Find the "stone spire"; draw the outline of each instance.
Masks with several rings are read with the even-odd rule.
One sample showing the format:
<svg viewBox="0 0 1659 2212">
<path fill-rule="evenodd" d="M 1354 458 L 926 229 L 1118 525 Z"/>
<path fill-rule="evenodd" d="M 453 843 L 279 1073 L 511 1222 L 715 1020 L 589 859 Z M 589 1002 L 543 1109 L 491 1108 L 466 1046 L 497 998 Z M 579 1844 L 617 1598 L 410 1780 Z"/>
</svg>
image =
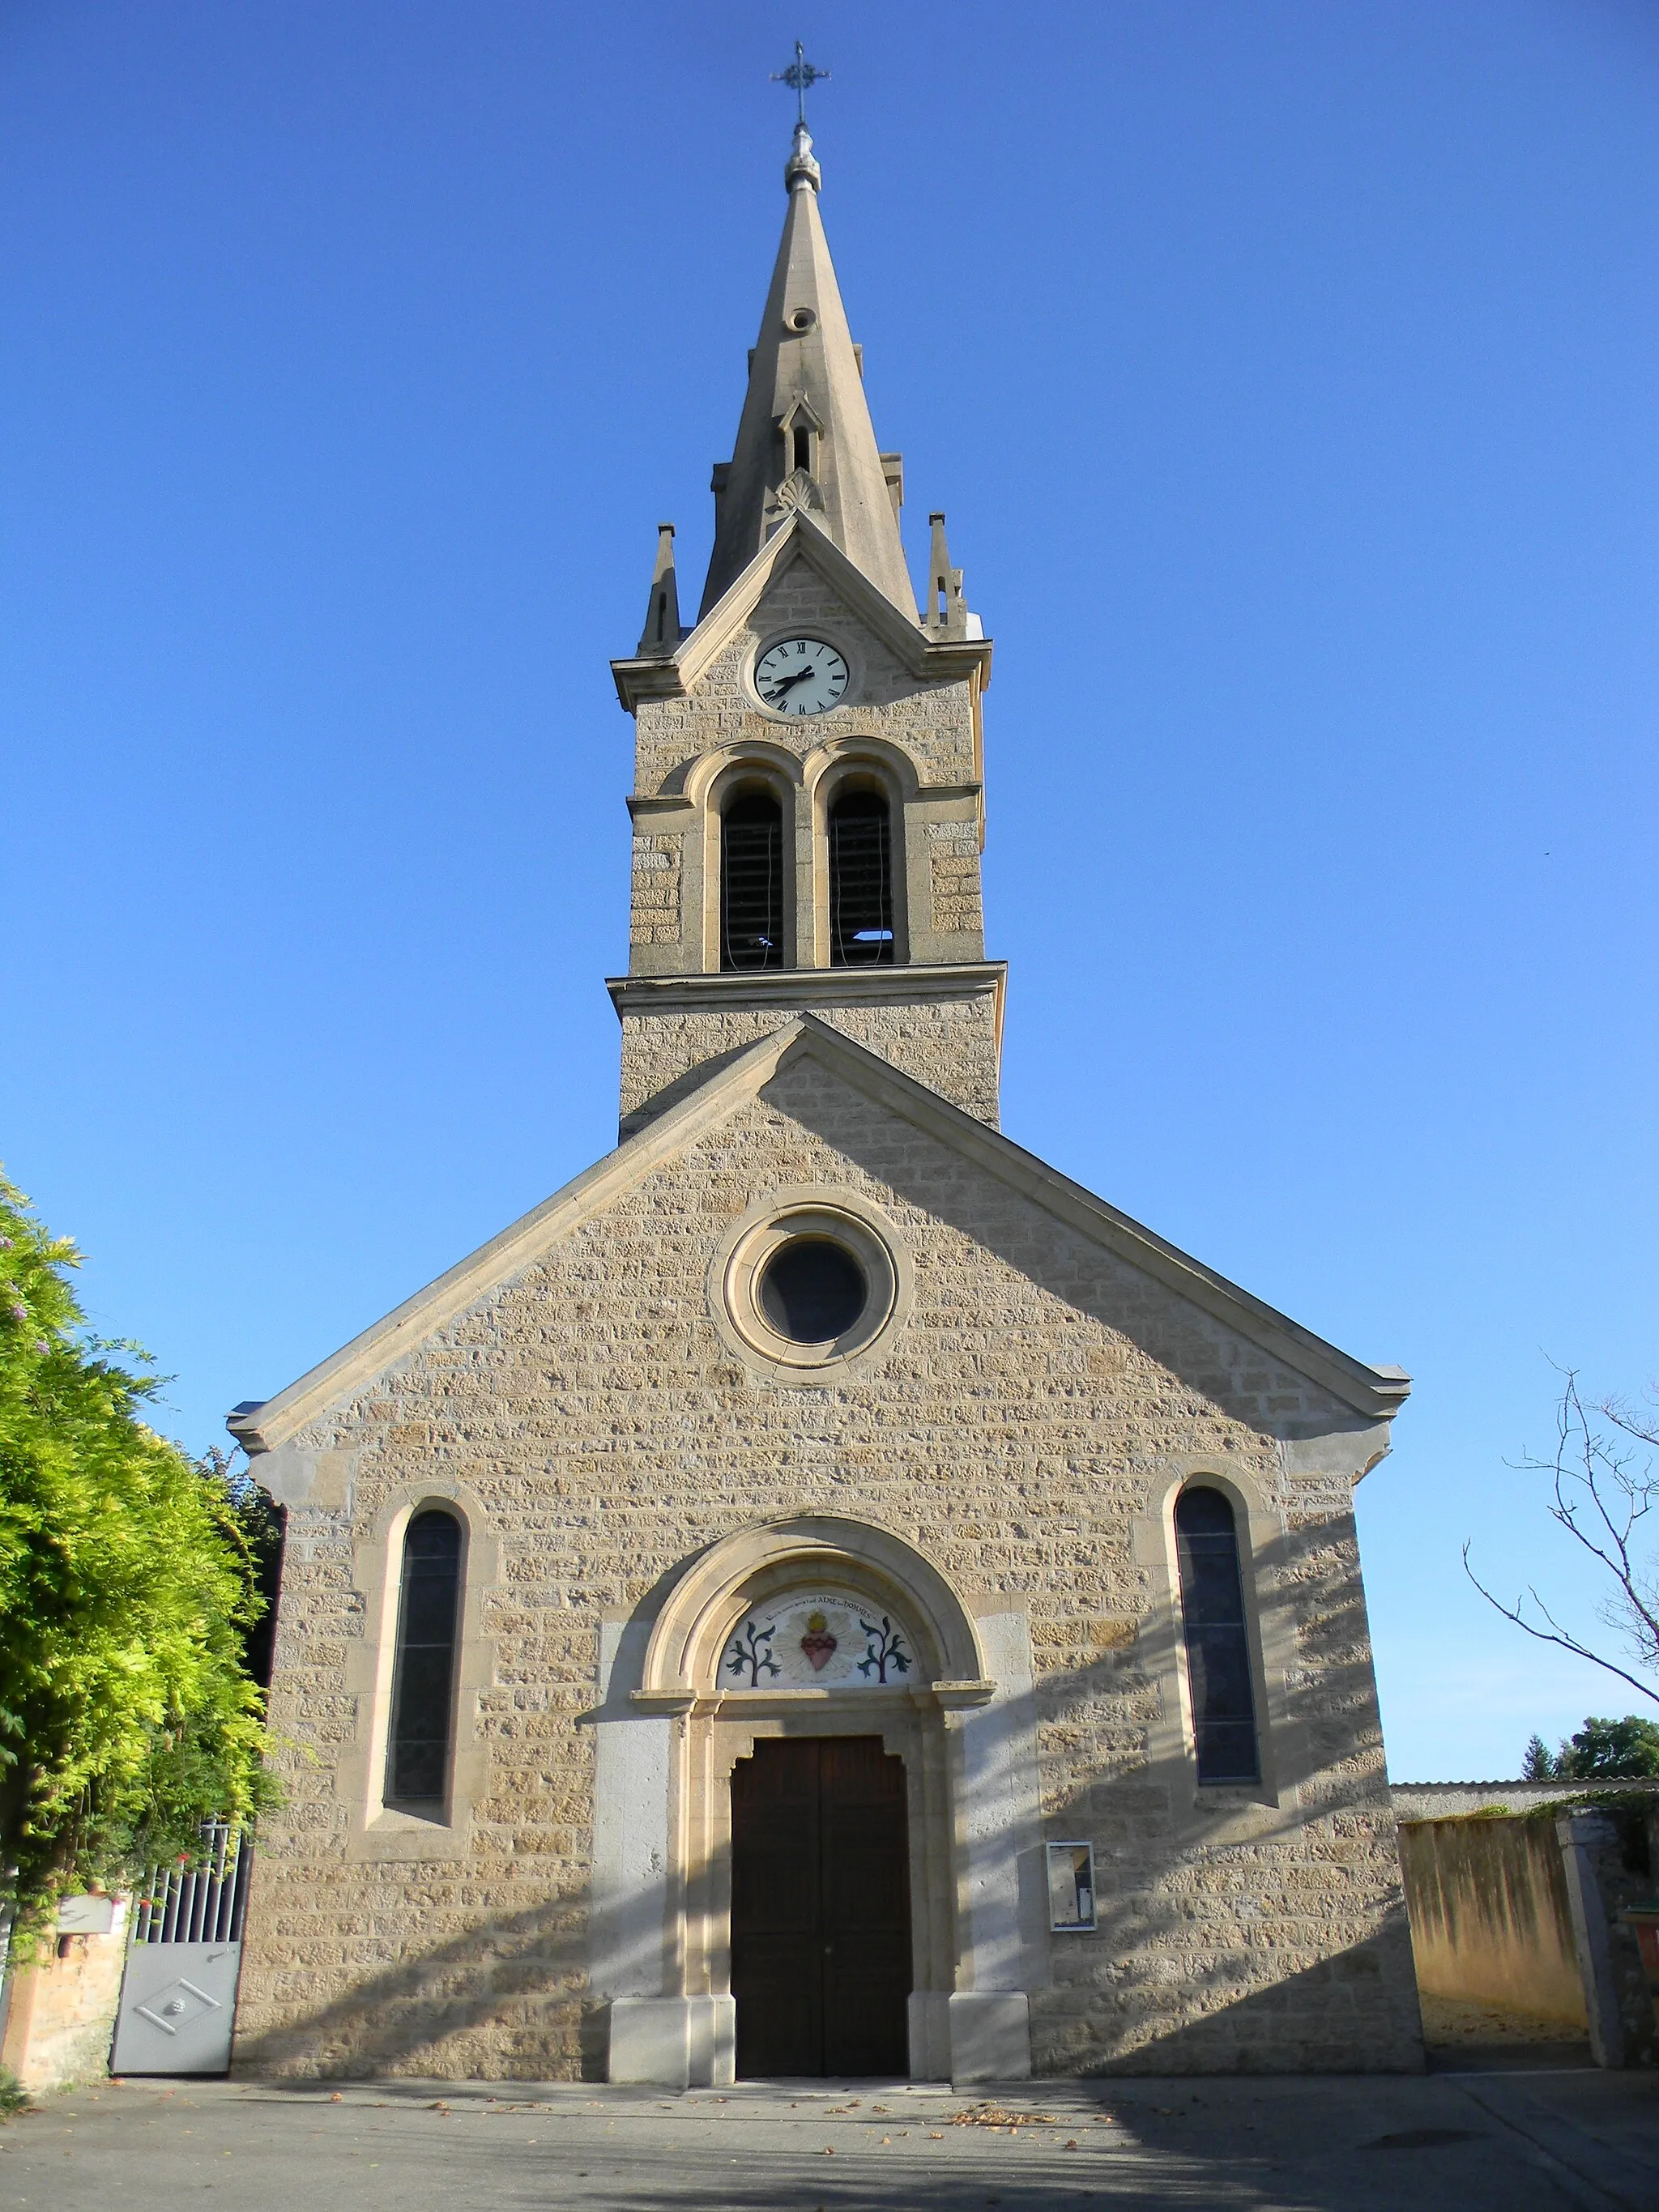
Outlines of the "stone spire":
<svg viewBox="0 0 1659 2212">
<path fill-rule="evenodd" d="M 790 203 L 750 376 L 732 459 L 715 466 L 716 537 L 700 612 L 707 614 L 792 511 L 802 509 L 908 619 L 918 619 L 896 518 L 902 485 L 899 457 L 881 455 L 864 394 L 860 353 L 851 338 L 818 208 L 819 170 L 804 122 L 798 125 L 784 177 Z"/>
</svg>

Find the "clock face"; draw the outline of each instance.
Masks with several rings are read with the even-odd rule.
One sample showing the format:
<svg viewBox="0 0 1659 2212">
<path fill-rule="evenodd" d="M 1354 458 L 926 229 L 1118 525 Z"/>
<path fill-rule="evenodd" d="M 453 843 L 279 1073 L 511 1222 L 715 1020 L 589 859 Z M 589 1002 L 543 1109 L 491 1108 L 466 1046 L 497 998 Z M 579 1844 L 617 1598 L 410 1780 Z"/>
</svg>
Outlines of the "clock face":
<svg viewBox="0 0 1659 2212">
<path fill-rule="evenodd" d="M 850 672 L 842 655 L 827 642 L 813 638 L 790 638 L 771 647 L 756 663 L 754 680 L 757 695 L 773 711 L 784 715 L 805 715 L 821 713 L 838 704 L 848 687 Z"/>
</svg>

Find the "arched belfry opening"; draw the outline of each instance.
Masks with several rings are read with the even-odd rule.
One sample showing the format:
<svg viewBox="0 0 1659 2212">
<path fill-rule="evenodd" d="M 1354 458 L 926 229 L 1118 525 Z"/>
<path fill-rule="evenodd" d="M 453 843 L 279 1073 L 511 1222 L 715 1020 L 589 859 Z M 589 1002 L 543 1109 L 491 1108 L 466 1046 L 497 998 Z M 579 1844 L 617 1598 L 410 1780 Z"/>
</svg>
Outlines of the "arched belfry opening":
<svg viewBox="0 0 1659 2212">
<path fill-rule="evenodd" d="M 842 790 L 831 803 L 828 816 L 829 929 L 831 966 L 890 965 L 896 957 L 894 916 L 891 809 L 885 793 L 872 787 Z"/>
<path fill-rule="evenodd" d="M 736 793 L 722 810 L 720 841 L 720 967 L 725 970 L 766 969 L 785 966 L 783 811 L 778 799 L 769 791 L 750 789 Z"/>
</svg>

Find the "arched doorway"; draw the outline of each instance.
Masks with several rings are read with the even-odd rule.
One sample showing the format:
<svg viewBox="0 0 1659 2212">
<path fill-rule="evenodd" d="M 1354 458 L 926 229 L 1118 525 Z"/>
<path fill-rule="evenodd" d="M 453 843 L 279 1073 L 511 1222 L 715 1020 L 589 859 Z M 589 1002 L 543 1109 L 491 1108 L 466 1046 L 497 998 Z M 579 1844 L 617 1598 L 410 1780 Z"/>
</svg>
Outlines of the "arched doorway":
<svg viewBox="0 0 1659 2212">
<path fill-rule="evenodd" d="M 732 1770 L 730 1988 L 736 2007 L 736 2071 L 738 2077 L 903 2075 L 909 2067 L 908 2002 L 913 1985 L 910 1905 L 911 1870 L 906 1778 L 902 1759 L 887 1753 L 879 1735 L 762 1739 Z"/>
<path fill-rule="evenodd" d="M 735 1530 L 685 1564 L 652 1616 L 633 1682 L 603 1671 L 595 1780 L 594 1989 L 608 2001 L 611 2080 L 708 2084 L 792 2072 L 1006 2081 L 1030 2072 L 1027 1987 L 1047 1958 L 1024 1926 L 1020 1860 L 1036 1864 L 1038 1796 L 1029 1719 L 1030 1642 L 971 1613 L 938 1566 L 896 1532 L 839 1516 L 804 1515 Z M 1011 1674 L 1001 1700 L 980 1639 L 988 1624 Z M 768 1978 L 766 1947 L 792 1958 Z"/>
</svg>

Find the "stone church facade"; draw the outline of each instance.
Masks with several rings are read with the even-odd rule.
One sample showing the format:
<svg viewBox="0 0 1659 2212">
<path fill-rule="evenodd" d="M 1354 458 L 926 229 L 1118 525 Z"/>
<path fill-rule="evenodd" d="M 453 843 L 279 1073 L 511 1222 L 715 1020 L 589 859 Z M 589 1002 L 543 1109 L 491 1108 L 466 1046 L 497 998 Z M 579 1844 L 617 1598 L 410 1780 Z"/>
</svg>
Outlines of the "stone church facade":
<svg viewBox="0 0 1659 2212">
<path fill-rule="evenodd" d="M 262 1826 L 246 1938 L 234 2063 L 246 2073 L 721 2082 L 750 2075 L 889 2075 L 974 2081 L 1054 2074 L 1417 2067 L 1421 2046 L 1352 1516 L 1352 1485 L 1382 1455 L 1407 1378 L 1341 1353 L 1041 1163 L 997 1128 L 1003 970 L 982 945 L 982 698 L 992 657 L 934 517 L 926 599 L 915 602 L 898 534 L 902 464 L 878 451 L 823 228 L 811 143 L 800 131 L 787 168 L 788 213 L 732 462 L 716 469 L 717 538 L 699 618 L 684 626 L 665 526 L 639 651 L 613 668 L 637 733 L 630 970 L 609 985 L 623 1028 L 619 1147 L 308 1376 L 230 1422 L 289 1520 L 272 1698 L 288 1796 Z"/>
</svg>

